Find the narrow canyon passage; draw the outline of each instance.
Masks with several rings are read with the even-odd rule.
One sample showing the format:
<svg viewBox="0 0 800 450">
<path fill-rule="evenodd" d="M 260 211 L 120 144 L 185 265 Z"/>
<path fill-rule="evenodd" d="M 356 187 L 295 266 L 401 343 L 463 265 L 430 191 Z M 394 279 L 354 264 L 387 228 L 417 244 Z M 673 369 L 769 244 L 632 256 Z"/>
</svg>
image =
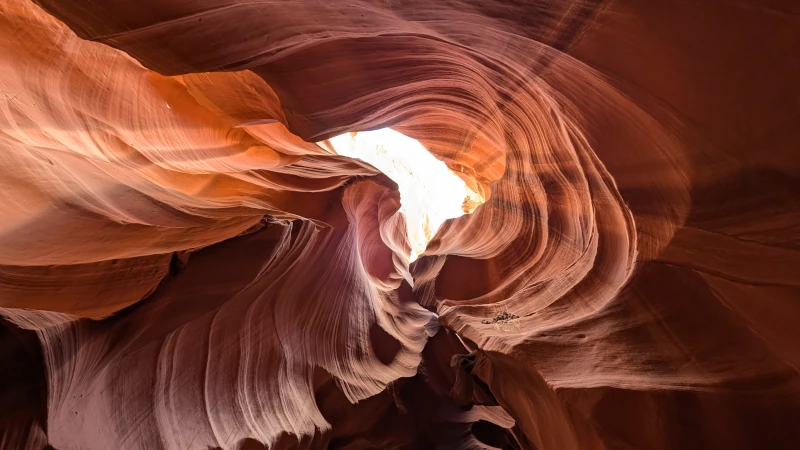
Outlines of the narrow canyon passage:
<svg viewBox="0 0 800 450">
<path fill-rule="evenodd" d="M 492 449 L 581 450 L 800 449 L 800 280 L 800 7 L 795 0 L 378 1 L 120 0 L 1 0 L 0 5 L 0 449 Z"/>
</svg>

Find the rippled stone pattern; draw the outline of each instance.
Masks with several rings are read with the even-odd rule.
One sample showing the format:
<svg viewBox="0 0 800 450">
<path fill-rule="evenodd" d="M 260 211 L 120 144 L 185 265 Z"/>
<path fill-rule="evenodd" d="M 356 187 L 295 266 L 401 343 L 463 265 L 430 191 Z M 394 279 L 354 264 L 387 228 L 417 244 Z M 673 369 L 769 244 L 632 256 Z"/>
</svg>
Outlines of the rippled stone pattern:
<svg viewBox="0 0 800 450">
<path fill-rule="evenodd" d="M 555 449 L 800 449 L 800 158 L 800 5 L 795 0 L 679 1 L 633 0 L 442 1 L 6 0 L 0 3 L 0 396 L 0 449 L 494 448 Z M 446 222 L 413 264 L 396 184 L 368 164 L 333 154 L 316 144 L 340 134 L 389 127 L 419 141 L 486 202 L 471 214 Z"/>
</svg>

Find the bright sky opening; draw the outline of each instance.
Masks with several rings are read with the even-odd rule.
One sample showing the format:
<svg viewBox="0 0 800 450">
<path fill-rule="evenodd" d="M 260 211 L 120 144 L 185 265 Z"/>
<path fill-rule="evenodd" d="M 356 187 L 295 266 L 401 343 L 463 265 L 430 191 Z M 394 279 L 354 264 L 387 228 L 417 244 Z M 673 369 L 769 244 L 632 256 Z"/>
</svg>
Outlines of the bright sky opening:
<svg viewBox="0 0 800 450">
<path fill-rule="evenodd" d="M 398 184 L 401 200 L 400 212 L 404 215 L 407 226 L 407 232 L 411 248 L 410 261 L 416 260 L 423 252 L 445 220 L 472 213 L 479 205 L 486 201 L 481 195 L 471 190 L 462 179 L 449 169 L 444 162 L 437 159 L 418 141 L 389 128 L 371 131 L 346 133 L 329 139 L 331 146 L 337 154 L 361 160 L 372 165 Z"/>
</svg>

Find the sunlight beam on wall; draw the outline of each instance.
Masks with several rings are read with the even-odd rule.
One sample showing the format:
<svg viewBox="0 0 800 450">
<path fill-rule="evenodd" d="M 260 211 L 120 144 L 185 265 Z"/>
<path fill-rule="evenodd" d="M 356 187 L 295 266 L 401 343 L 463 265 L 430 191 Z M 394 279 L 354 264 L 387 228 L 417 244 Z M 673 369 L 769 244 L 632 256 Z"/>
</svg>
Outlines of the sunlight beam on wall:
<svg viewBox="0 0 800 450">
<path fill-rule="evenodd" d="M 372 165 L 398 184 L 401 200 L 400 212 L 405 216 L 409 241 L 411 248 L 410 261 L 414 261 L 424 252 L 426 247 L 445 220 L 472 213 L 479 205 L 486 201 L 481 195 L 471 190 L 462 179 L 449 169 L 444 162 L 437 159 L 418 141 L 389 128 L 371 131 L 345 133 L 330 139 L 329 144 L 337 154 L 361 160 Z"/>
</svg>

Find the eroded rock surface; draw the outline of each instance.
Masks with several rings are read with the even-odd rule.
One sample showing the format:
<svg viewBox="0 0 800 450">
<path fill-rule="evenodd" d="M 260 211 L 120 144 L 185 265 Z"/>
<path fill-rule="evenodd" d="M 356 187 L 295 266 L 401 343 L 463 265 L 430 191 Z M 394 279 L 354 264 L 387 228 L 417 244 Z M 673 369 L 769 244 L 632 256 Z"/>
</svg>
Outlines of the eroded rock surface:
<svg viewBox="0 0 800 450">
<path fill-rule="evenodd" d="M 3 0 L 0 11 L 0 449 L 228 449 L 253 448 L 800 449 L 800 159 L 800 7 L 795 0 L 687 1 L 627 0 L 447 1 Z M 416 138 L 487 201 L 472 214 L 446 222 L 420 258 L 412 263 L 396 184 L 367 164 L 332 154 L 316 144 L 341 133 L 388 127 Z"/>
</svg>

